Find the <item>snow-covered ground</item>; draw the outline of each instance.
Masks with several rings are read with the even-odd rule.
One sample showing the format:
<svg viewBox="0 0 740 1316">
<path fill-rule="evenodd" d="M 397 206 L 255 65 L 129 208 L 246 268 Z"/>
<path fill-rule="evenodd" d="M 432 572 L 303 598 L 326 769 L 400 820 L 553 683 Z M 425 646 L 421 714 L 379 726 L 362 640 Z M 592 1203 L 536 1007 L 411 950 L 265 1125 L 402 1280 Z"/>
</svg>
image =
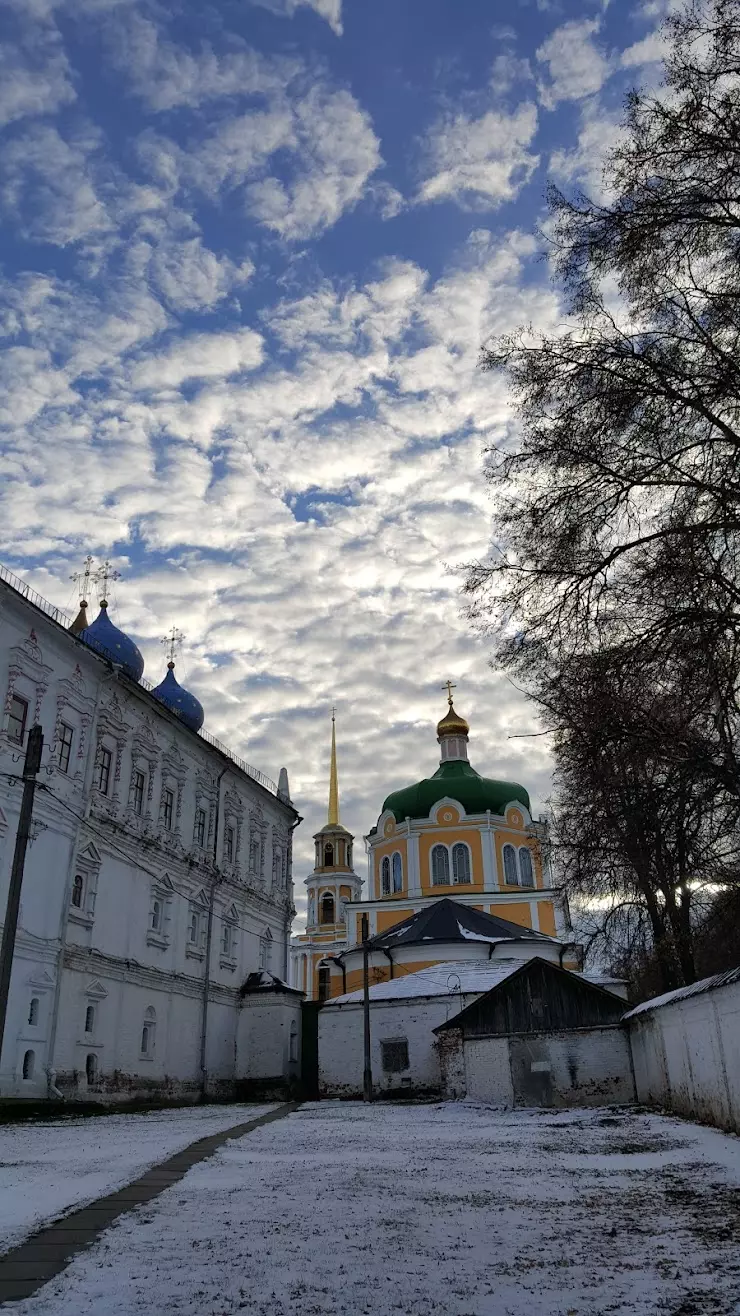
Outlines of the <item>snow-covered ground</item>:
<svg viewBox="0 0 740 1316">
<path fill-rule="evenodd" d="M 8 1250 L 41 1225 L 125 1185 L 159 1161 L 199 1139 L 255 1117 L 273 1108 L 269 1105 L 220 1105 L 171 1109 L 138 1114 L 115 1115 L 0 1126 L 0 1253 Z"/>
<path fill-rule="evenodd" d="M 400 1106 L 324 1103 L 313 1105 L 229 1144 L 153 1202 L 120 1219 L 91 1250 L 79 1256 L 65 1273 L 13 1310 L 32 1316 L 170 1316 L 222 1316 L 239 1311 L 257 1316 L 503 1316 L 727 1316 L 740 1310 L 740 1139 L 668 1118 L 617 1109 L 564 1112 L 498 1112 L 468 1105 Z"/>
</svg>

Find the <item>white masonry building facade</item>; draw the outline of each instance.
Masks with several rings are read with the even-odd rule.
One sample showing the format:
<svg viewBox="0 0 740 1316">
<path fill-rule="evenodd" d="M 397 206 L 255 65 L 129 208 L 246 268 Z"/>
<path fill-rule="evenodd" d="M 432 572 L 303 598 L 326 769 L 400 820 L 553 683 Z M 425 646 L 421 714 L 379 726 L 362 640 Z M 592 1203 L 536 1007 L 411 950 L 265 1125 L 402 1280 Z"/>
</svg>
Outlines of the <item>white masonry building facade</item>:
<svg viewBox="0 0 740 1316">
<path fill-rule="evenodd" d="M 278 787 L 189 724 L 144 685 L 128 665 L 94 649 L 94 623 L 79 639 L 63 616 L 6 573 L 0 579 L 0 681 L 5 699 L 0 729 L 0 919 L 4 916 L 22 793 L 21 773 L 29 728 L 41 724 L 44 745 L 26 861 L 0 1074 L 0 1096 L 114 1101 L 135 1098 L 195 1099 L 202 1094 L 229 1096 L 262 1079 L 289 1080 L 299 1071 L 300 995 L 284 987 L 293 904 L 291 868 L 292 831 L 299 819 L 289 797 L 285 771 Z M 203 710 L 176 684 L 171 666 L 161 690 L 174 690 Z M 100 611 L 103 623 L 143 661 L 132 643 Z M 255 1037 L 256 1018 L 270 1045 Z M 271 1075 L 259 1070 L 268 1052 Z"/>
</svg>

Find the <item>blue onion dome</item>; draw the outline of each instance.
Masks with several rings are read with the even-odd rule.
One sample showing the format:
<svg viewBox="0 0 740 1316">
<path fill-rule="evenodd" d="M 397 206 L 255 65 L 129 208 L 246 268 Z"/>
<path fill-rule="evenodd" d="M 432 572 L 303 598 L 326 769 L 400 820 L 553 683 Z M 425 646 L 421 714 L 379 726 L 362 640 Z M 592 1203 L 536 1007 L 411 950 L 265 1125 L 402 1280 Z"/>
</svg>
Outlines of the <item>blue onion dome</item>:
<svg viewBox="0 0 740 1316">
<path fill-rule="evenodd" d="M 108 617 L 106 600 L 102 600 L 97 618 L 88 626 L 79 633 L 79 639 L 106 658 L 119 665 L 130 678 L 138 682 L 143 674 L 145 660 L 133 640 L 115 626 Z"/>
<path fill-rule="evenodd" d="M 204 718 L 204 710 L 198 699 L 179 684 L 174 674 L 174 661 L 169 661 L 166 677 L 152 692 L 155 698 L 177 716 L 193 731 L 199 731 L 203 724 Z"/>
</svg>

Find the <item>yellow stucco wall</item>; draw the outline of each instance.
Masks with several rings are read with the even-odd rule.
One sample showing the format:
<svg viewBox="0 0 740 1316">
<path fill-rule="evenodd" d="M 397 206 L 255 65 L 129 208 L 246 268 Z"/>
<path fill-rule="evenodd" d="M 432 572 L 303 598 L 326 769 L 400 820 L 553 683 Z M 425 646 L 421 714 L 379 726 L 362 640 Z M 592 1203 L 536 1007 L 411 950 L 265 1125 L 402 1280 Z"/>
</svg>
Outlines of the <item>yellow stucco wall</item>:
<svg viewBox="0 0 740 1316">
<path fill-rule="evenodd" d="M 407 842 L 405 837 L 393 836 L 380 843 L 374 853 L 374 873 L 375 899 L 403 899 L 407 891 L 408 875 Z M 401 855 L 402 865 L 402 891 L 383 896 L 381 885 L 381 864 L 383 857 L 391 857 L 394 851 L 398 851 Z"/>
<path fill-rule="evenodd" d="M 483 863 L 481 837 L 480 831 L 474 827 L 467 827 L 460 824 L 453 828 L 434 828 L 421 833 L 419 837 L 419 859 L 422 890 L 425 895 L 449 894 L 453 891 L 462 891 L 467 892 L 483 889 Z M 469 844 L 471 854 L 471 868 L 472 882 L 461 887 L 451 884 L 445 886 L 433 886 L 431 882 L 430 863 L 431 850 L 435 844 L 444 844 L 450 846 L 459 841 Z"/>
<path fill-rule="evenodd" d="M 540 901 L 537 906 L 539 918 L 540 931 L 554 937 L 556 936 L 556 927 L 554 907 L 551 901 Z"/>
<path fill-rule="evenodd" d="M 377 934 L 383 933 L 408 917 L 414 912 L 410 909 L 404 909 L 394 906 L 394 908 L 389 910 L 378 910 L 376 914 L 376 924 Z"/>
<path fill-rule="evenodd" d="M 489 912 L 497 917 L 527 928 L 533 927 L 529 902 L 491 905 Z"/>
</svg>

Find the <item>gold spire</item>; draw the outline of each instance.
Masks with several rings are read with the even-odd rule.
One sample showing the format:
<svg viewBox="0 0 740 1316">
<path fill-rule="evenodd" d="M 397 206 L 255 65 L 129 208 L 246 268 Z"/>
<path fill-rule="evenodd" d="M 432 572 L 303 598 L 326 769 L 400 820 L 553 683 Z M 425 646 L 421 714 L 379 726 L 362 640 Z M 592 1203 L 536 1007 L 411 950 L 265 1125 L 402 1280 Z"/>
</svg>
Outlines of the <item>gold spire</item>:
<svg viewBox="0 0 740 1316">
<path fill-rule="evenodd" d="M 328 825 L 339 825 L 339 803 L 335 728 L 335 708 L 332 712 L 331 766 L 330 771 L 330 782 L 328 816 Z"/>
</svg>

